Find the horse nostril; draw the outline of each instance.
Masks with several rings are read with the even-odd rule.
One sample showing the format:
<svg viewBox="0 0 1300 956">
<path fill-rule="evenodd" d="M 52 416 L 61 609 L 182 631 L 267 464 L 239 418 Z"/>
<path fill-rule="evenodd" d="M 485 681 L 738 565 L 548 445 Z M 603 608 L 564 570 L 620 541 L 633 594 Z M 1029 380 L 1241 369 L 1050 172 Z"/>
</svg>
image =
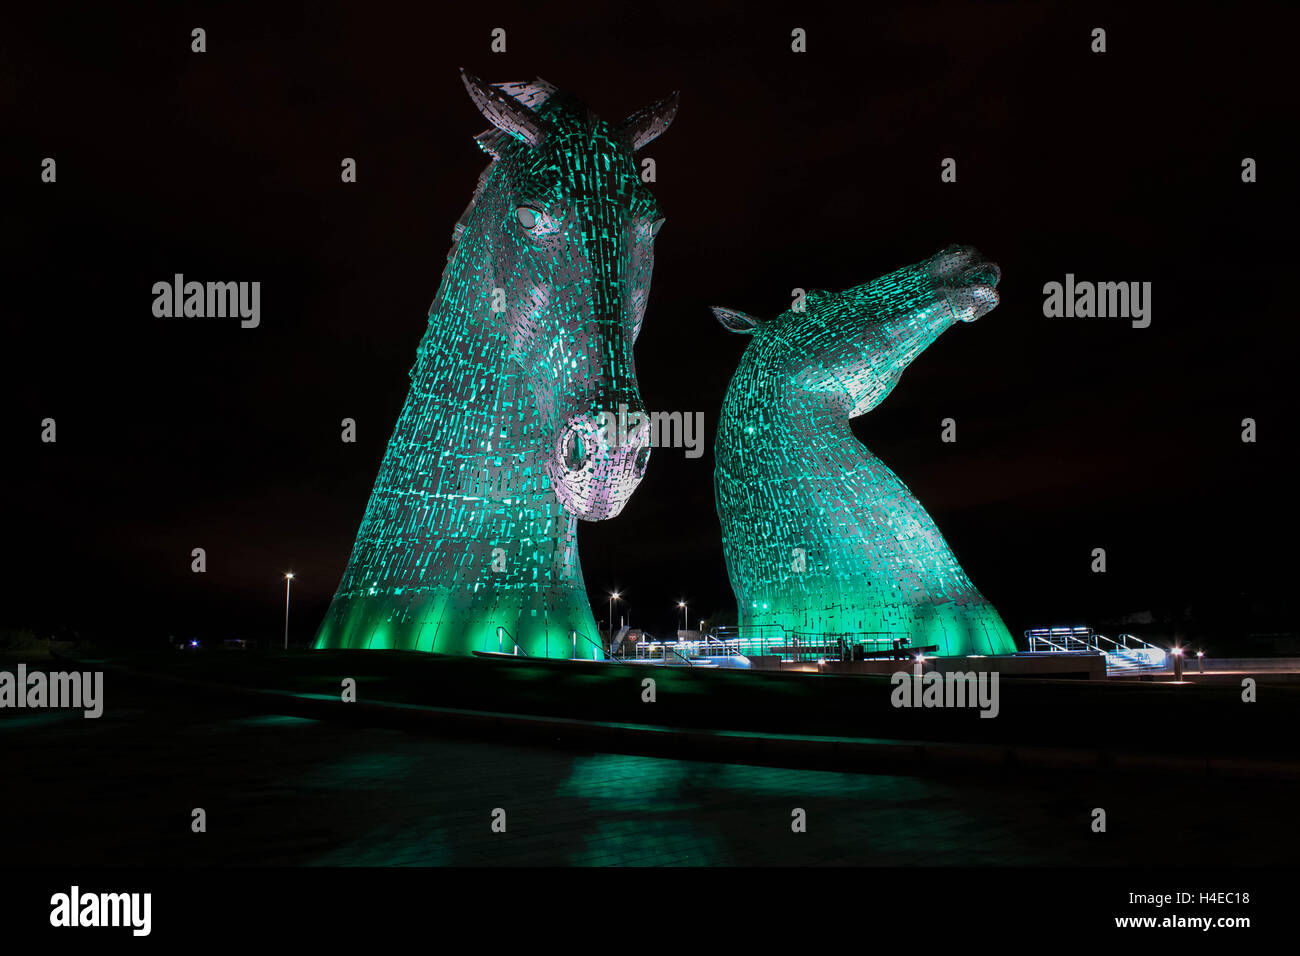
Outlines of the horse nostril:
<svg viewBox="0 0 1300 956">
<path fill-rule="evenodd" d="M 586 460 L 586 448 L 581 434 L 575 430 L 570 432 L 566 437 L 563 450 L 562 461 L 567 470 L 576 471 L 582 468 Z"/>
<path fill-rule="evenodd" d="M 967 270 L 964 275 L 965 283 L 969 285 L 983 285 L 991 287 L 996 286 L 1000 280 L 1001 275 L 999 267 L 995 263 L 986 261 Z"/>
</svg>

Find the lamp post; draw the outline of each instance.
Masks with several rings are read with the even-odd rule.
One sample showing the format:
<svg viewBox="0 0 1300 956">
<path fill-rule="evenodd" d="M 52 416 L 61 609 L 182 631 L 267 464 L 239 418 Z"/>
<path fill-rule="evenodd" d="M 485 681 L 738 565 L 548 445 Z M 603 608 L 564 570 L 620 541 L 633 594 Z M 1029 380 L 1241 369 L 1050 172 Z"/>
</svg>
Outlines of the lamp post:
<svg viewBox="0 0 1300 956">
<path fill-rule="evenodd" d="M 1174 680 L 1181 683 L 1183 676 L 1183 648 L 1180 646 L 1176 646 L 1171 650 L 1174 657 Z"/>
<path fill-rule="evenodd" d="M 612 606 L 614 601 L 622 599 L 618 591 L 611 591 L 609 597 L 609 616 L 608 620 L 609 626 L 609 633 L 611 642 L 613 638 L 612 619 Z"/>
<path fill-rule="evenodd" d="M 287 652 L 288 638 L 289 605 L 290 595 L 290 588 L 294 575 L 291 571 L 285 574 L 286 587 L 285 608 L 284 633 L 284 648 Z"/>
<path fill-rule="evenodd" d="M 689 631 L 688 621 L 689 621 L 687 605 L 685 601 L 678 601 L 678 607 L 683 610 L 683 631 Z"/>
<path fill-rule="evenodd" d="M 1204 650 L 1197 650 L 1198 665 L 1198 669 L 1199 673 L 1204 673 L 1203 665 L 1204 655 Z"/>
</svg>

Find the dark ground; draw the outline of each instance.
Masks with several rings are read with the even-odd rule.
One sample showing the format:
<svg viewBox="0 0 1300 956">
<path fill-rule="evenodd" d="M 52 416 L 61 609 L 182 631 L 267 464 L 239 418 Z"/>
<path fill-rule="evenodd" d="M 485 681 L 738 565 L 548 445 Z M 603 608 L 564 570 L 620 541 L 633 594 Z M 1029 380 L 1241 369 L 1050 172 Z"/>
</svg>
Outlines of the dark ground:
<svg viewBox="0 0 1300 956">
<path fill-rule="evenodd" d="M 107 675 L 105 716 L 93 721 L 65 712 L 0 711 L 0 744 L 11 784 L 0 789 L 0 817 L 11 822 L 5 842 L 7 864 L 236 864 L 469 865 L 482 864 L 777 865 L 1214 865 L 1288 863 L 1300 849 L 1299 784 L 1173 777 L 1001 772 L 920 778 L 734 765 L 446 739 L 425 734 L 309 720 L 269 713 L 267 707 L 202 694 L 162 693 Z M 1092 834 L 1089 815 L 1096 806 L 1108 812 L 1108 833 Z M 208 833 L 192 834 L 189 815 L 196 806 L 207 811 Z M 808 832 L 791 834 L 790 813 L 797 806 L 808 812 Z M 507 811 L 508 833 L 492 834 L 489 815 L 499 806 Z"/>
<path fill-rule="evenodd" d="M 108 660 L 140 671 L 240 687 L 258 687 L 337 698 L 345 676 L 358 681 L 358 699 L 598 721 L 775 733 L 997 743 L 1146 752 L 1300 759 L 1300 743 L 1291 731 L 1300 703 L 1300 684 L 1287 675 L 1263 672 L 1256 677 L 1263 686 L 1255 703 L 1242 703 L 1240 678 L 1188 677 L 1192 683 L 1003 679 L 999 686 L 1000 712 L 997 719 L 982 719 L 974 709 L 895 709 L 891 704 L 892 685 L 885 676 L 827 676 L 790 673 L 560 661 L 544 662 L 463 658 L 415 652 L 331 651 L 281 652 L 163 650 L 159 652 L 106 654 Z M 642 681 L 649 675 L 657 681 L 657 700 L 653 705 L 642 702 Z"/>
</svg>

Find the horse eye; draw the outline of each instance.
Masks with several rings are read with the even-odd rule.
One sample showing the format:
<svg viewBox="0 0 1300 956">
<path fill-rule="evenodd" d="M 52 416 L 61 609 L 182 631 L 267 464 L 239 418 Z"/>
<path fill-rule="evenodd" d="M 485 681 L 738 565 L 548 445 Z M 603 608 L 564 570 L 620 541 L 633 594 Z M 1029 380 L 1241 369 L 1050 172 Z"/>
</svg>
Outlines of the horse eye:
<svg viewBox="0 0 1300 956">
<path fill-rule="evenodd" d="M 538 215 L 535 210 L 525 206 L 517 207 L 516 213 L 519 223 L 526 229 L 532 230 L 537 225 L 538 219 Z"/>
<path fill-rule="evenodd" d="M 650 227 L 650 233 L 652 237 L 656 236 L 666 220 L 662 218 L 653 222 Z"/>
</svg>

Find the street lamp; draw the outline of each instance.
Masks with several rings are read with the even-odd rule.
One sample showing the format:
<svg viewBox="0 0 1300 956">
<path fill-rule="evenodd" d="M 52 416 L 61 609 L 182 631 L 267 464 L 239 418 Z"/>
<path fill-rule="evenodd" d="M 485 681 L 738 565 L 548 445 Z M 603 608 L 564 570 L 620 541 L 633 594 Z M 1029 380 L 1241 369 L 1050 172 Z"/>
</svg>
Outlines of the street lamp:
<svg viewBox="0 0 1300 956">
<path fill-rule="evenodd" d="M 689 631 L 687 605 L 685 601 L 679 601 L 677 606 L 683 610 L 683 631 Z"/>
<path fill-rule="evenodd" d="M 611 591 L 609 597 L 609 631 L 611 642 L 613 637 L 612 622 L 612 605 L 615 600 L 620 600 L 622 595 L 617 591 Z"/>
<path fill-rule="evenodd" d="M 291 571 L 285 574 L 286 586 L 285 611 L 284 634 L 284 648 L 287 652 L 288 640 L 289 602 L 290 596 L 290 586 L 294 576 Z"/>
</svg>

